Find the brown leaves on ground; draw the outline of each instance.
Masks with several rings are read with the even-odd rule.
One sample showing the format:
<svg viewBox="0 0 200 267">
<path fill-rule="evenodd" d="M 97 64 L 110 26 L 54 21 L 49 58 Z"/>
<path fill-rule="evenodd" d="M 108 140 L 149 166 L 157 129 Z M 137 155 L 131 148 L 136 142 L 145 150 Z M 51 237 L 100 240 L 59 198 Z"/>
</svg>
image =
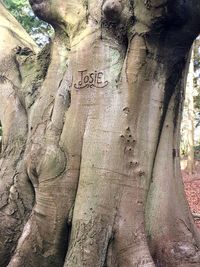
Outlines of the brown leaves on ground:
<svg viewBox="0 0 200 267">
<path fill-rule="evenodd" d="M 200 161 L 196 161 L 195 164 L 195 169 L 193 174 L 191 175 L 188 174 L 186 170 L 183 170 L 182 172 L 185 189 L 186 194 L 189 205 L 193 214 L 197 214 L 200 215 Z M 195 218 L 195 221 L 198 227 L 200 228 L 200 218 Z"/>
</svg>

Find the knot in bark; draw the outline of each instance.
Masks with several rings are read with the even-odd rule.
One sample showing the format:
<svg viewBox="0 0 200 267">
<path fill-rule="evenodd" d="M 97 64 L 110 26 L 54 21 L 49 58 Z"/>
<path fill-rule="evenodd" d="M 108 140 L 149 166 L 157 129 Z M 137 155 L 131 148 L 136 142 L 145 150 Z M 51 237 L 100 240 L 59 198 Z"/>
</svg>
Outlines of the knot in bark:
<svg viewBox="0 0 200 267">
<path fill-rule="evenodd" d="M 123 10 L 123 5 L 121 0 L 106 0 L 102 7 L 102 10 L 107 20 L 113 21 L 117 21 L 120 20 L 120 16 Z"/>
</svg>

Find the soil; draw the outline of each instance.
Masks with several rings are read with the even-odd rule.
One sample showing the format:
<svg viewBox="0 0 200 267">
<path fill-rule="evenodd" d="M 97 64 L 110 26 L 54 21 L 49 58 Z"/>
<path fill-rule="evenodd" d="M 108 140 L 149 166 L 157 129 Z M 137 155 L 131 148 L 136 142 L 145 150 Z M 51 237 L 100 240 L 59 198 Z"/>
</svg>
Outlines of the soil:
<svg viewBox="0 0 200 267">
<path fill-rule="evenodd" d="M 189 175 L 186 169 L 183 169 L 182 172 L 184 185 L 187 198 L 189 205 L 193 214 L 198 214 L 199 218 L 195 218 L 195 221 L 198 227 L 200 228 L 200 160 L 196 160 L 195 162 L 195 166 L 194 173 L 191 175 Z"/>
</svg>

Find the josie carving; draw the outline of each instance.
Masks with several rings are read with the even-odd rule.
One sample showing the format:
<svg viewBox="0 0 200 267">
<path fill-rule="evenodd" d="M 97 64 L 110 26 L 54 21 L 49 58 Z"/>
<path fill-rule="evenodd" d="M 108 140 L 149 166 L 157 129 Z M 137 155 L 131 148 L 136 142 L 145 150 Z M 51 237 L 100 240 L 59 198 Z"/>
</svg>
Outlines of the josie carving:
<svg viewBox="0 0 200 267">
<path fill-rule="evenodd" d="M 103 72 L 93 71 L 95 72 L 87 73 L 87 70 L 82 70 L 84 71 L 79 71 L 80 75 L 80 81 L 79 79 L 78 83 L 74 84 L 74 86 L 76 89 L 91 88 L 95 87 L 98 88 L 103 88 L 107 86 L 108 85 L 108 81 L 104 81 L 104 76 Z"/>
</svg>

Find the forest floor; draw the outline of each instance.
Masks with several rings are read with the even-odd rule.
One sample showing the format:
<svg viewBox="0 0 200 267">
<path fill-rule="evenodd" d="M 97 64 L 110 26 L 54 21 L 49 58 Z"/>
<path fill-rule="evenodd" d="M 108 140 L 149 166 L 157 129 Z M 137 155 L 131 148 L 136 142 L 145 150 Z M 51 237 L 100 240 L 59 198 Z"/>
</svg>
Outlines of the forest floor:
<svg viewBox="0 0 200 267">
<path fill-rule="evenodd" d="M 187 171 L 183 169 L 182 171 L 184 186 L 185 186 L 185 190 L 189 205 L 193 214 L 196 214 L 198 218 L 195 218 L 195 221 L 198 227 L 200 228 L 200 160 L 197 160 L 195 163 L 195 169 L 193 174 L 191 175 L 189 175 Z"/>
</svg>

